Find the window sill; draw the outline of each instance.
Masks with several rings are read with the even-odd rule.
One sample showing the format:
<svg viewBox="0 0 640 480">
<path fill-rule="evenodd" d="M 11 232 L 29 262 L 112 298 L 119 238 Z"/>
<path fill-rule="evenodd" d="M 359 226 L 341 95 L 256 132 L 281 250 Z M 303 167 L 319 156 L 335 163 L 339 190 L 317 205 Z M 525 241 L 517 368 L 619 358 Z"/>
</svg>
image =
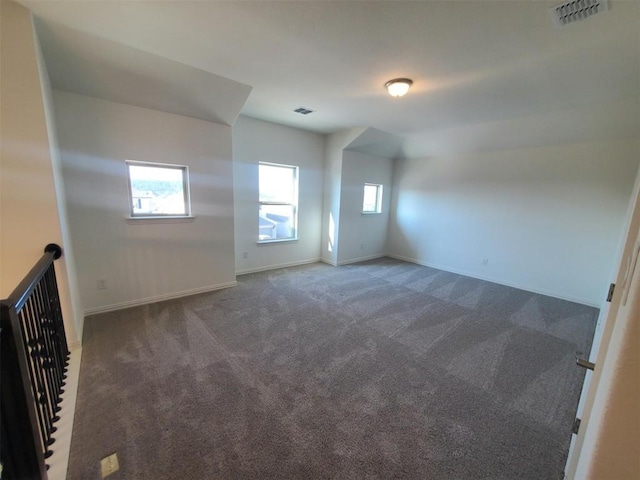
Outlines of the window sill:
<svg viewBox="0 0 640 480">
<path fill-rule="evenodd" d="M 134 217 L 128 217 L 126 220 L 128 224 L 161 224 L 184 223 L 192 223 L 196 217 L 192 216 L 150 216 L 146 217 L 140 216 Z"/>
<path fill-rule="evenodd" d="M 379 215 L 383 212 L 361 212 L 361 215 L 367 216 L 370 215 Z"/>
<path fill-rule="evenodd" d="M 280 243 L 287 243 L 296 242 L 300 239 L 296 238 L 293 238 L 289 239 L 280 239 L 266 240 L 258 241 L 257 244 L 260 245 L 264 245 Z"/>
</svg>

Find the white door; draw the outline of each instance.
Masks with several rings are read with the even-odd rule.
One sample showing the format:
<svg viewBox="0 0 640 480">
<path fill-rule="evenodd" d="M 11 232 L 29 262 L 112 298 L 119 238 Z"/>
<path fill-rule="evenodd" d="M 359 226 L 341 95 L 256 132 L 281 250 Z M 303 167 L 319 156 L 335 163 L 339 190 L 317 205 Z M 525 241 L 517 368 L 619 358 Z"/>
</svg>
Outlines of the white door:
<svg viewBox="0 0 640 480">
<path fill-rule="evenodd" d="M 610 302 L 603 302 L 594 335 L 593 343 L 588 360 L 596 365 L 594 372 L 587 370 L 576 415 L 583 423 L 590 413 L 593 402 L 598 386 L 600 376 L 595 374 L 605 359 L 611 335 L 619 309 L 629 292 L 629 288 L 634 271 L 639 268 L 640 240 L 639 234 L 640 226 L 640 171 L 636 180 L 630 208 L 627 217 L 627 226 L 616 263 L 617 267 L 612 282 L 616 285 L 614 294 Z M 578 434 L 572 435 L 568 458 L 565 468 L 565 479 L 574 479 L 577 466 L 584 440 L 583 430 L 579 430 Z M 604 297 L 608 292 L 603 292 Z"/>
</svg>

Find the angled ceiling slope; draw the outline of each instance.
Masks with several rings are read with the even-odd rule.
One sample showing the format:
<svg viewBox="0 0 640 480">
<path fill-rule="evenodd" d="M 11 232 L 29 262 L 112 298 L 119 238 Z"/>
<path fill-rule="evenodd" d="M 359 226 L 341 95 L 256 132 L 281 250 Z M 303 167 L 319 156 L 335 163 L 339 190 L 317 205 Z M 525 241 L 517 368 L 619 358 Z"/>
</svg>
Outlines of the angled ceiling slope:
<svg viewBox="0 0 640 480">
<path fill-rule="evenodd" d="M 345 147 L 345 150 L 355 151 L 379 157 L 394 159 L 398 157 L 402 152 L 404 139 L 400 137 L 371 127 L 365 129 Z"/>
<path fill-rule="evenodd" d="M 39 22 L 36 18 L 36 27 L 41 47 L 53 88 L 64 91 L 86 95 L 146 108 L 192 117 L 216 123 L 233 126 L 252 89 L 247 85 L 143 51 L 90 35 L 56 24 Z"/>
<path fill-rule="evenodd" d="M 316 1 L 302 2 L 244 1 L 20 0 L 42 23 L 43 48 L 55 87 L 104 96 L 228 123 L 236 117 L 225 113 L 224 105 L 234 103 L 234 93 L 227 94 L 221 76 L 253 87 L 242 109 L 243 115 L 330 135 L 363 124 L 406 139 L 401 155 L 416 158 L 587 142 L 640 138 L 640 1 L 610 0 L 608 11 L 557 29 L 548 10 L 563 0 L 500 2 L 470 0 L 396 1 Z M 194 67 L 185 75 L 210 79 L 191 84 L 169 68 L 149 68 L 146 55 L 122 63 L 116 47 L 133 54 L 125 46 L 178 63 L 176 68 Z M 408 96 L 399 99 L 389 97 L 382 85 L 393 77 L 407 77 L 415 81 Z M 103 62 L 116 72 L 107 80 L 102 79 Z M 315 111 L 310 115 L 300 115 L 292 111 L 301 105 Z M 203 84 L 214 83 L 213 94 Z M 73 65 L 75 57 L 87 68 Z M 141 78 L 154 77 L 146 86 Z M 98 82 L 105 93 L 96 93 Z M 86 83 L 82 76 L 96 76 Z"/>
</svg>

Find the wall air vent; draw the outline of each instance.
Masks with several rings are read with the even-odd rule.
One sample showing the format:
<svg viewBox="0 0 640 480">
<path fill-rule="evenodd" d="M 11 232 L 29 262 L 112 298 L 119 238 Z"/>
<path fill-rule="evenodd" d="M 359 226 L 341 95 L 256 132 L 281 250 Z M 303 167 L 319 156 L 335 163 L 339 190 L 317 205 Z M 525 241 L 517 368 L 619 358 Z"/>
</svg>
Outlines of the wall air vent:
<svg viewBox="0 0 640 480">
<path fill-rule="evenodd" d="M 554 24 L 558 27 L 567 25 L 587 18 L 596 14 L 608 10 L 608 4 L 609 0 L 573 0 L 556 6 L 552 7 L 550 11 Z"/>
<path fill-rule="evenodd" d="M 296 113 L 302 114 L 303 115 L 307 115 L 314 112 L 314 111 L 304 107 L 300 107 L 294 110 L 292 110 Z"/>
</svg>

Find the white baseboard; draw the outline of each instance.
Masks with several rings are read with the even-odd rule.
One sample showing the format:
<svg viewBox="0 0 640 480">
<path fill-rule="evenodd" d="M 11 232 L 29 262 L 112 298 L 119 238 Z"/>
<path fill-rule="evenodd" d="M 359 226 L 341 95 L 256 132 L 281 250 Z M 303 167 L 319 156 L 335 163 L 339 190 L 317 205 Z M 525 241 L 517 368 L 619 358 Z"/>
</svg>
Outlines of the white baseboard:
<svg viewBox="0 0 640 480">
<path fill-rule="evenodd" d="M 370 260 L 387 257 L 388 255 L 385 253 L 381 254 L 378 254 L 361 257 L 360 257 L 353 259 L 346 260 L 338 262 L 336 266 L 348 265 L 349 264 L 361 262 L 365 261 Z"/>
<path fill-rule="evenodd" d="M 475 272 L 471 272 L 458 269 L 454 269 L 444 266 L 428 262 L 424 262 L 416 259 L 388 253 L 388 257 L 428 267 L 477 279 L 488 281 L 494 283 L 519 289 L 534 293 L 569 301 L 596 308 L 601 308 L 601 304 L 596 304 L 591 301 L 580 298 L 564 295 L 560 295 L 555 292 L 550 291 L 516 283 L 510 282 L 484 275 L 479 275 Z"/>
<path fill-rule="evenodd" d="M 81 348 L 70 348 L 71 350 L 67 372 L 66 384 L 64 388 L 65 392 L 62 396 L 61 409 L 59 413 L 60 420 L 55 424 L 57 431 L 54 436 L 56 441 L 52 448 L 53 454 L 46 462 L 50 467 L 47 474 L 49 480 L 63 480 L 66 478 L 70 449 L 79 381 L 79 375 L 82 352 Z"/>
<path fill-rule="evenodd" d="M 309 259 L 300 261 L 271 265 L 267 266 L 263 266 L 255 268 L 238 270 L 236 271 L 236 275 L 240 275 L 265 271 L 283 268 L 298 266 L 303 265 L 320 262 L 322 260 L 319 258 Z"/>
<path fill-rule="evenodd" d="M 237 285 L 236 281 L 210 286 L 202 287 L 194 289 L 176 292 L 124 302 L 85 310 L 85 316 L 113 311 L 164 301 L 218 290 L 233 287 Z"/>
</svg>

